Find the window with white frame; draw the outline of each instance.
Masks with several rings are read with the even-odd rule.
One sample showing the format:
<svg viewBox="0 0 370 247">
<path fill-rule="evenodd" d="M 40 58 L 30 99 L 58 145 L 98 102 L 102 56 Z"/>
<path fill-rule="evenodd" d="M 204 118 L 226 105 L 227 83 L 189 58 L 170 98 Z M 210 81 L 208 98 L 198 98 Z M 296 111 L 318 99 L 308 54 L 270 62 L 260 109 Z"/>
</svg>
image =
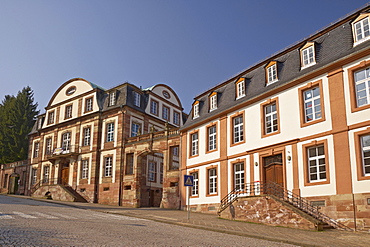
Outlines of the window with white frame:
<svg viewBox="0 0 370 247">
<path fill-rule="evenodd" d="M 48 117 L 47 124 L 53 124 L 54 122 L 54 111 L 55 110 L 51 111 L 48 113 Z"/>
<path fill-rule="evenodd" d="M 198 155 L 198 132 L 191 134 L 191 156 L 195 156 Z"/>
<path fill-rule="evenodd" d="M 35 142 L 34 145 L 34 150 L 33 157 L 35 158 L 39 157 L 39 153 L 40 143 L 39 142 Z"/>
<path fill-rule="evenodd" d="M 232 121 L 233 121 L 233 142 L 234 144 L 239 143 L 243 141 L 244 141 L 244 133 L 243 119 L 243 115 L 239 115 L 241 116 L 234 117 Z"/>
<path fill-rule="evenodd" d="M 67 105 L 65 108 L 65 119 L 68 119 L 72 117 L 72 105 Z"/>
<path fill-rule="evenodd" d="M 217 169 L 215 168 L 211 168 L 213 169 L 208 169 L 208 184 L 209 182 L 208 190 L 209 188 L 208 194 L 216 194 L 217 192 Z"/>
<path fill-rule="evenodd" d="M 357 107 L 370 104 L 370 68 L 366 68 L 368 69 L 361 70 L 354 73 L 355 85 L 356 97 Z"/>
<path fill-rule="evenodd" d="M 164 106 L 162 108 L 162 118 L 165 120 L 169 121 L 170 119 L 170 109 L 168 107 Z"/>
<path fill-rule="evenodd" d="M 63 133 L 62 136 L 62 145 L 61 145 L 63 149 L 63 150 L 68 151 L 70 149 L 71 143 L 71 132 L 65 132 L 67 133 Z"/>
<path fill-rule="evenodd" d="M 31 183 L 32 185 L 36 184 L 37 180 L 37 168 L 32 168 L 31 173 Z"/>
<path fill-rule="evenodd" d="M 238 99 L 245 96 L 245 80 L 243 80 L 245 79 L 241 80 L 236 84 L 237 90 L 236 89 L 237 95 L 237 99 Z"/>
<path fill-rule="evenodd" d="M 355 42 L 361 42 L 366 40 L 370 38 L 369 20 L 369 16 L 368 16 L 364 18 L 354 23 L 353 22 L 353 27 Z"/>
<path fill-rule="evenodd" d="M 265 130 L 265 134 L 268 134 L 273 133 L 278 131 L 278 118 L 277 120 L 278 115 L 277 113 L 276 102 L 264 106 L 264 110 L 265 116 L 264 115 Z"/>
<path fill-rule="evenodd" d="M 140 105 L 141 95 L 137 92 L 134 91 L 133 93 L 134 97 L 134 105 L 138 107 L 140 107 Z"/>
<path fill-rule="evenodd" d="M 211 151 L 216 150 L 217 146 L 217 141 L 216 137 L 217 137 L 216 125 L 214 125 L 208 128 L 208 151 Z"/>
<path fill-rule="evenodd" d="M 49 181 L 50 170 L 50 166 L 44 166 L 43 177 L 43 183 L 48 183 Z"/>
<path fill-rule="evenodd" d="M 308 167 L 309 181 L 311 182 L 315 182 L 326 181 L 327 176 L 326 172 L 326 168 L 325 151 L 324 145 L 317 145 L 319 146 L 315 146 L 307 148 L 308 160 Z"/>
<path fill-rule="evenodd" d="M 141 125 L 138 123 L 132 122 L 131 129 L 131 137 L 134 137 L 140 135 L 141 131 Z"/>
<path fill-rule="evenodd" d="M 363 173 L 365 176 L 369 176 L 370 174 L 370 135 L 363 135 L 365 136 L 361 136 L 361 141 L 362 157 L 363 169 Z"/>
<path fill-rule="evenodd" d="M 87 127 L 83 129 L 83 146 L 90 146 L 91 140 L 91 128 L 89 127 Z"/>
<path fill-rule="evenodd" d="M 305 122 L 308 122 L 322 118 L 321 98 L 320 97 L 320 87 L 315 87 L 307 90 L 303 92 L 304 102 L 304 104 Z"/>
<path fill-rule="evenodd" d="M 82 159 L 81 166 L 81 179 L 86 179 L 88 178 L 89 170 L 89 160 L 85 159 L 83 161 Z"/>
<path fill-rule="evenodd" d="M 89 99 L 88 97 L 85 101 L 85 112 L 89 112 L 93 110 L 93 99 L 91 96 Z"/>
<path fill-rule="evenodd" d="M 315 58 L 314 47 L 315 46 L 311 45 L 306 48 L 302 49 L 301 54 L 302 64 L 302 68 L 310 66 L 314 64 L 315 64 Z"/>
<path fill-rule="evenodd" d="M 160 104 L 156 101 L 155 100 L 151 100 L 150 109 L 150 113 L 158 116 L 158 106 Z"/>
<path fill-rule="evenodd" d="M 217 93 L 215 92 L 213 93 L 212 94 L 209 99 L 210 105 L 210 111 L 217 109 Z"/>
<path fill-rule="evenodd" d="M 109 123 L 107 125 L 107 129 L 106 142 L 110 142 L 114 141 L 114 122 Z"/>
<path fill-rule="evenodd" d="M 109 99 L 108 106 L 112 106 L 116 104 L 116 92 L 114 91 L 112 92 L 110 92 L 109 95 Z"/>
<path fill-rule="evenodd" d="M 104 166 L 104 177 L 110 177 L 112 176 L 113 162 L 113 157 L 109 156 L 110 157 L 105 157 Z"/>
<path fill-rule="evenodd" d="M 189 175 L 193 176 L 193 183 L 191 196 L 198 196 L 199 190 L 199 176 L 198 172 L 194 172 Z"/>
<path fill-rule="evenodd" d="M 267 72 L 268 84 L 270 84 L 277 81 L 278 80 L 277 75 L 277 67 L 276 63 L 274 64 L 270 65 L 272 66 L 267 67 Z"/>
<path fill-rule="evenodd" d="M 45 154 L 48 155 L 52 154 L 52 138 L 47 138 L 45 144 Z"/>
<path fill-rule="evenodd" d="M 245 163 L 242 162 L 234 164 L 234 186 L 235 190 L 240 191 L 244 190 L 245 179 L 245 175 L 244 164 Z"/>
<path fill-rule="evenodd" d="M 193 118 L 195 118 L 199 117 L 199 103 L 197 103 L 193 105 Z"/>
<path fill-rule="evenodd" d="M 173 113 L 173 123 L 176 125 L 180 125 L 180 113 L 179 113 L 175 111 Z"/>
<path fill-rule="evenodd" d="M 154 161 L 149 161 L 148 166 L 148 181 L 151 182 L 155 182 L 156 180 L 156 162 Z"/>
</svg>

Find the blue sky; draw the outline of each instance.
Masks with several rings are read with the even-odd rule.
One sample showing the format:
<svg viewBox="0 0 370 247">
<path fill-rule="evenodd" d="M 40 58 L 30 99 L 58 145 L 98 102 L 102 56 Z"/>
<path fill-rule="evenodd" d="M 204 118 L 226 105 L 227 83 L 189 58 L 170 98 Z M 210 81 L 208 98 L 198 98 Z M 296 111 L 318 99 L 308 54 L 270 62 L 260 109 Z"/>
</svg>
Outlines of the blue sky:
<svg viewBox="0 0 370 247">
<path fill-rule="evenodd" d="M 276 52 L 308 36 L 318 30 L 366 4 L 369 0 L 313 0 L 309 1 L 291 0 L 159 0 L 23 0 L 0 0 L 0 85 L 0 101 L 7 95 L 16 95 L 19 90 L 28 85 L 34 90 L 35 98 L 42 113 L 54 92 L 66 81 L 73 78 L 83 78 L 104 88 L 108 89 L 127 81 L 144 88 L 160 83 L 167 84 L 175 90 L 181 99 L 184 109 L 188 113 L 195 96 Z"/>
</svg>

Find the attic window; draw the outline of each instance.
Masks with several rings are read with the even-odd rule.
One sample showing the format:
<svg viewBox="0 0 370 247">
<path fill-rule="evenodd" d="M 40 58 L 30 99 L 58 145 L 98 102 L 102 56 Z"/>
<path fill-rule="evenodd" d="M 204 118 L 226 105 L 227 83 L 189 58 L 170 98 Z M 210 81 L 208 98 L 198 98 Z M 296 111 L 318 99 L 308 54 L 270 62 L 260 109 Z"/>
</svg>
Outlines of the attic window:
<svg viewBox="0 0 370 247">
<path fill-rule="evenodd" d="M 109 99 L 108 106 L 112 106 L 116 104 L 116 92 L 114 91 L 112 92 L 110 92 L 109 95 Z"/>
<path fill-rule="evenodd" d="M 212 111 L 216 109 L 217 109 L 217 92 L 213 92 L 209 97 L 210 112 L 211 111 Z"/>
<path fill-rule="evenodd" d="M 66 95 L 69 96 L 76 92 L 76 87 L 74 86 L 69 87 L 66 91 Z"/>
<path fill-rule="evenodd" d="M 277 81 L 278 81 L 277 68 L 277 62 L 275 61 L 271 61 L 266 67 L 266 75 L 267 81 L 266 86 L 267 86 Z"/>
<path fill-rule="evenodd" d="M 244 78 L 240 78 L 236 83 L 236 99 L 237 99 L 241 98 L 245 96 L 245 80 Z"/>
<path fill-rule="evenodd" d="M 314 42 L 309 42 L 304 46 L 302 47 L 300 51 L 301 63 L 301 68 L 303 69 L 311 66 L 315 64 L 316 64 L 315 55 Z"/>
<path fill-rule="evenodd" d="M 196 101 L 193 105 L 193 118 L 195 118 L 199 117 L 199 101 Z"/>
<path fill-rule="evenodd" d="M 362 13 L 352 24 L 352 28 L 353 32 L 354 40 L 355 41 L 354 46 L 359 44 L 365 41 L 370 39 L 370 35 L 369 20 L 370 13 Z"/>
</svg>

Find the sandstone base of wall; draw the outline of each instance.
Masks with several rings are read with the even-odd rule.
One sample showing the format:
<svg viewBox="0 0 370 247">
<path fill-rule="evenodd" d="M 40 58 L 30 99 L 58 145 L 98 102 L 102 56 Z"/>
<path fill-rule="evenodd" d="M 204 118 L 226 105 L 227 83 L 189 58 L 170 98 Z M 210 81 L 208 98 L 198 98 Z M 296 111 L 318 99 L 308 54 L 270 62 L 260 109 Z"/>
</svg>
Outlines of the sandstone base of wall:
<svg viewBox="0 0 370 247">
<path fill-rule="evenodd" d="M 58 185 L 51 185 L 49 186 L 43 186 L 36 190 L 32 195 L 32 197 L 39 198 L 46 198 L 54 200 L 63 201 L 68 201 L 72 202 L 76 199 L 64 189 Z"/>
</svg>

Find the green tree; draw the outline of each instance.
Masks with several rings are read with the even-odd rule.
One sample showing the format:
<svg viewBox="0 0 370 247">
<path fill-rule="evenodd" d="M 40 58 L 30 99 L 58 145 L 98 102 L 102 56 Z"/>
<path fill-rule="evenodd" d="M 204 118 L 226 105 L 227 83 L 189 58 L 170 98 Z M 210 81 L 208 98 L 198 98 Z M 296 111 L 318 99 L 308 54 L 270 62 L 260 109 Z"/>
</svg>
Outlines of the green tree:
<svg viewBox="0 0 370 247">
<path fill-rule="evenodd" d="M 28 134 L 30 133 L 35 122 L 35 118 L 40 112 L 37 110 L 38 104 L 34 102 L 34 95 L 32 89 L 28 86 L 19 91 L 16 97 L 7 95 L 0 105 L 0 163 L 7 163 L 27 159 L 28 153 Z"/>
</svg>

